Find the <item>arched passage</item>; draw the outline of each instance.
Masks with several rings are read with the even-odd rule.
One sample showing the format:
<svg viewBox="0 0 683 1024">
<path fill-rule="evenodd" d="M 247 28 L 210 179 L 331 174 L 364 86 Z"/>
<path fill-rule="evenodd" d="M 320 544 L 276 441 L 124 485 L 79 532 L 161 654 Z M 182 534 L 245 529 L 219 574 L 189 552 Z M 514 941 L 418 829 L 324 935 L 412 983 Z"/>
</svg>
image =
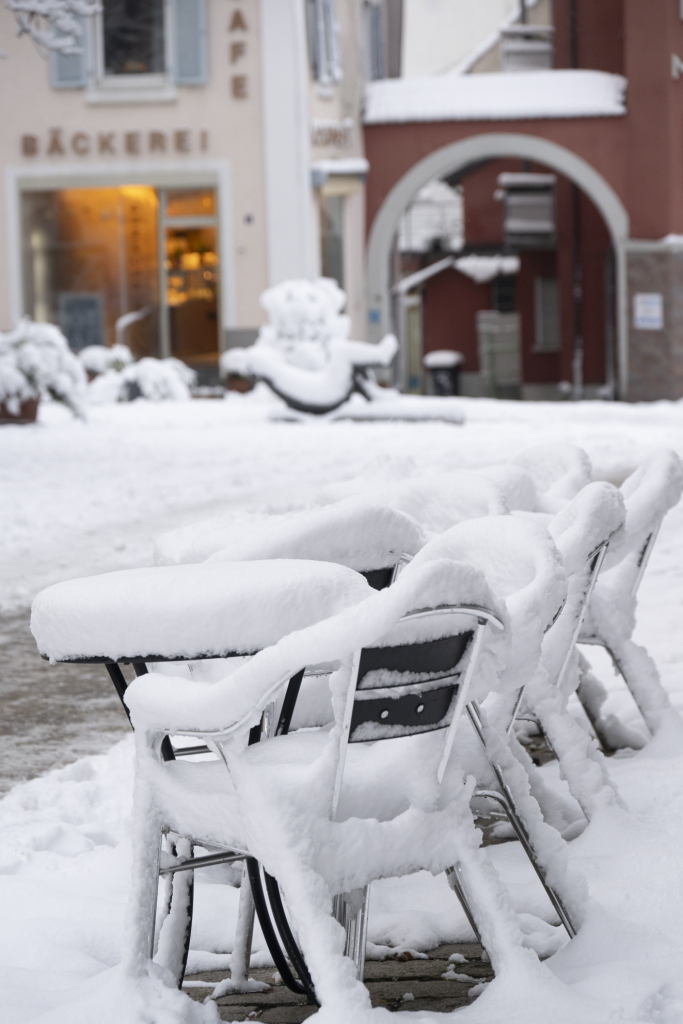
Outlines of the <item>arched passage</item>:
<svg viewBox="0 0 683 1024">
<path fill-rule="evenodd" d="M 392 244 L 401 215 L 420 188 L 432 180 L 452 173 L 483 160 L 507 157 L 526 159 L 548 166 L 573 182 L 589 197 L 604 218 L 614 246 L 616 269 L 617 371 L 620 396 L 626 394 L 628 382 L 628 348 L 625 243 L 629 236 L 629 217 L 623 203 L 604 177 L 582 158 L 563 146 L 539 137 L 514 133 L 491 133 L 476 135 L 440 148 L 419 161 L 395 184 L 384 200 L 373 222 L 368 243 L 368 308 L 370 312 L 370 331 L 372 340 L 377 340 L 391 328 L 390 282 L 389 269 Z"/>
</svg>

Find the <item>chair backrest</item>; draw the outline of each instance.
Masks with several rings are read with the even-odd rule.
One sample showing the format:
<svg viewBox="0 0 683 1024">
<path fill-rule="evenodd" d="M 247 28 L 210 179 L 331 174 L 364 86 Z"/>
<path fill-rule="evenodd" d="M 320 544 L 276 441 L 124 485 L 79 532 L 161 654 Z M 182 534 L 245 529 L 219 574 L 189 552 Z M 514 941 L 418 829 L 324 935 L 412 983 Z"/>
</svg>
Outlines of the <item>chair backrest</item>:
<svg viewBox="0 0 683 1024">
<path fill-rule="evenodd" d="M 618 590 L 634 595 L 640 583 L 662 521 L 667 512 L 679 502 L 683 488 L 683 465 L 678 455 L 670 450 L 663 449 L 651 453 L 623 483 L 620 490 L 624 498 L 626 515 L 621 543 L 607 554 L 604 571 L 618 577 Z"/>
<path fill-rule="evenodd" d="M 544 632 L 554 620 L 566 596 L 566 584 L 559 553 L 546 528 L 538 523 L 514 516 L 494 516 L 460 523 L 431 541 L 416 555 L 411 565 L 411 570 L 434 559 L 447 558 L 470 564 L 482 572 L 494 595 L 505 603 L 510 620 L 510 628 L 500 681 L 501 691 L 515 691 L 526 682 L 538 664 Z M 484 694 L 477 694 L 477 699 L 483 699 Z"/>
<path fill-rule="evenodd" d="M 548 529 L 560 552 L 567 579 L 567 600 L 557 620 L 548 632 L 543 644 L 543 658 L 550 680 L 559 687 L 563 687 L 567 670 L 582 626 L 588 603 L 610 543 L 623 527 L 625 516 L 623 497 L 617 489 L 607 482 L 593 482 L 586 487 L 551 520 Z"/>
<path fill-rule="evenodd" d="M 535 485 L 537 493 L 536 511 L 550 513 L 558 513 L 567 502 L 572 500 L 592 480 L 592 467 L 587 454 L 580 448 L 569 443 L 547 443 L 529 447 L 510 461 L 528 471 Z"/>
<path fill-rule="evenodd" d="M 396 645 L 363 648 L 355 654 L 340 737 L 340 749 L 333 803 L 334 818 L 340 797 L 348 744 L 388 740 L 447 729 L 443 751 L 437 774 L 438 783 L 442 781 L 453 745 L 457 723 L 467 700 L 485 631 L 488 625 L 499 631 L 505 627 L 493 610 L 477 606 L 441 606 L 406 614 L 397 626 L 421 619 L 450 619 L 451 627 L 442 628 L 443 635 L 433 639 Z"/>
</svg>

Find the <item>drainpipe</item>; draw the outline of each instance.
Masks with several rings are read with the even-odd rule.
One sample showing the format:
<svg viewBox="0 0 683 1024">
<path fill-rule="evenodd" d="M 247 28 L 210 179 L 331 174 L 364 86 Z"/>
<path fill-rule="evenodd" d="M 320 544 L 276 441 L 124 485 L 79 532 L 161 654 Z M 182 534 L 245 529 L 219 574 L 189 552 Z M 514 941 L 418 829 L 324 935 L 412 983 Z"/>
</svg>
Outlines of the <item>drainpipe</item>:
<svg viewBox="0 0 683 1024">
<path fill-rule="evenodd" d="M 573 331 L 572 382 L 572 399 L 579 402 L 583 397 L 583 344 L 582 325 L 583 303 L 583 275 L 581 257 L 580 193 L 578 187 L 573 183 L 571 201 L 572 225 L 572 285 Z"/>
</svg>

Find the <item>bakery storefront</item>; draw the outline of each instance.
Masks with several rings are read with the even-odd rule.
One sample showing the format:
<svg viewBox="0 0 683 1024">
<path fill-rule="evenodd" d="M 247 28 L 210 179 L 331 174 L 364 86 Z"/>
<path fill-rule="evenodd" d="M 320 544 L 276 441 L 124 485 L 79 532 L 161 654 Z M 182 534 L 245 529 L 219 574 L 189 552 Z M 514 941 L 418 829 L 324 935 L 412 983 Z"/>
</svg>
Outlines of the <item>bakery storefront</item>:
<svg viewBox="0 0 683 1024">
<path fill-rule="evenodd" d="M 220 299 L 219 191 L 215 182 L 201 185 L 183 179 L 182 171 L 172 185 L 146 180 L 104 185 L 98 180 L 70 185 L 68 179 L 59 187 L 48 187 L 37 179 L 20 184 L 21 287 L 24 312 L 37 321 L 47 320 L 59 324 L 75 351 L 89 344 L 127 343 L 136 356 L 176 356 L 198 369 L 215 366 L 219 349 Z"/>
</svg>

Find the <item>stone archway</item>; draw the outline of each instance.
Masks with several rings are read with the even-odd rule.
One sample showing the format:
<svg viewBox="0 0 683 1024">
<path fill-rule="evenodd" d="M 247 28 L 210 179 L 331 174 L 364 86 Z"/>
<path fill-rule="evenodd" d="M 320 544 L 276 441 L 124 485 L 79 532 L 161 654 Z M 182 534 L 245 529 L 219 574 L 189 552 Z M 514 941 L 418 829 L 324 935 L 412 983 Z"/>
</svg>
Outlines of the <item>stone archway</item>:
<svg viewBox="0 0 683 1024">
<path fill-rule="evenodd" d="M 628 385 L 628 335 L 625 243 L 629 236 L 629 216 L 621 200 L 603 176 L 586 161 L 565 147 L 541 137 L 512 133 L 478 134 L 435 150 L 417 163 L 397 182 L 386 196 L 373 222 L 368 241 L 368 308 L 370 316 L 370 340 L 376 341 L 391 328 L 390 282 L 389 271 L 391 248 L 401 215 L 420 188 L 435 178 L 442 177 L 482 160 L 509 157 L 531 160 L 553 169 L 577 185 L 591 200 L 602 215 L 611 237 L 615 254 L 616 270 L 617 372 L 619 395 L 626 395 Z"/>
</svg>

